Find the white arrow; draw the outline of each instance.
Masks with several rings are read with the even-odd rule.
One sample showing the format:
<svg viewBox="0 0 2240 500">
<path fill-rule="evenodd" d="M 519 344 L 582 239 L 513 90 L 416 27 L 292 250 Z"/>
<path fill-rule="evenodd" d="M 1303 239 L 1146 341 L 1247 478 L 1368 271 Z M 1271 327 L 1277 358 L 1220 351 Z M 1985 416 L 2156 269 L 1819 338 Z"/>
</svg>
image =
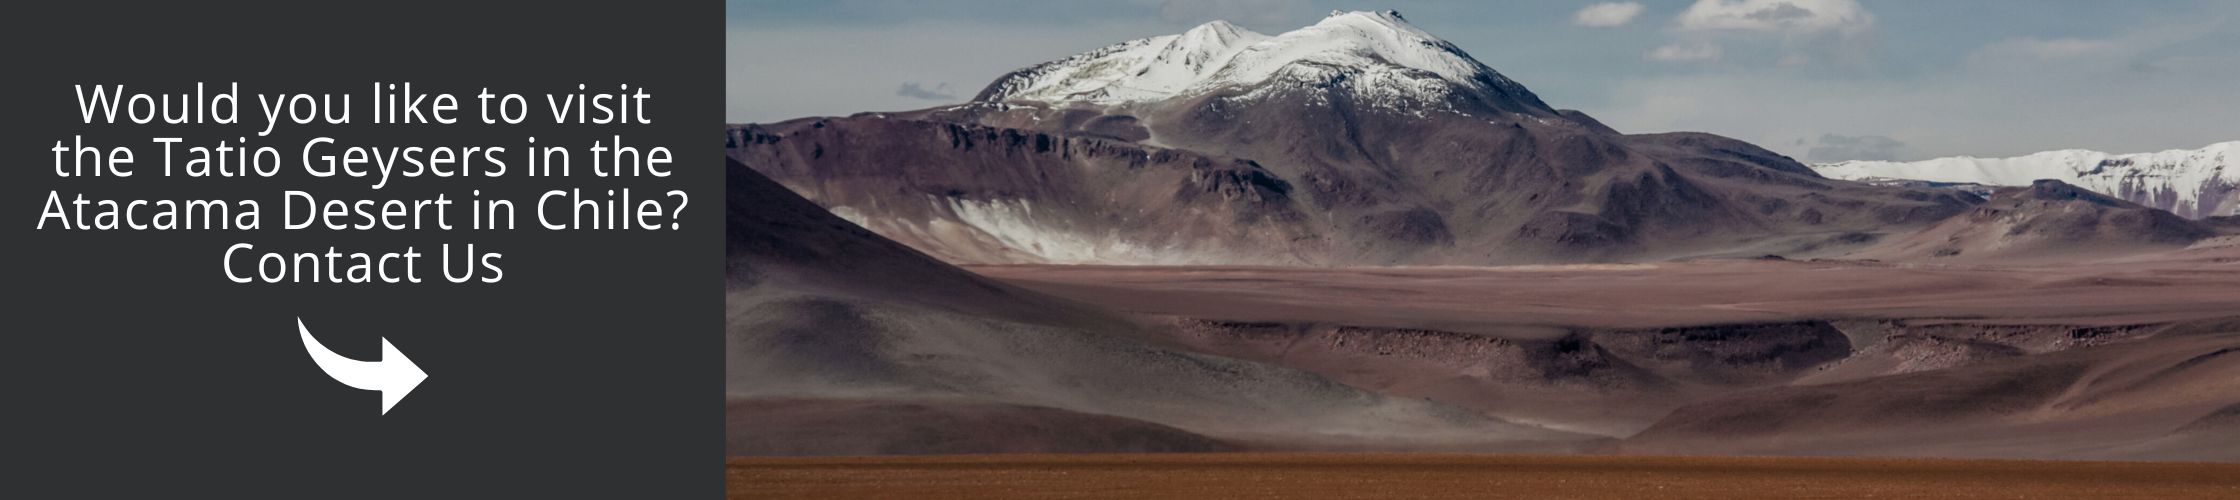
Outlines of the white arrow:
<svg viewBox="0 0 2240 500">
<path fill-rule="evenodd" d="M 317 365 L 329 376 L 350 387 L 381 392 L 381 411 L 383 415 L 427 378 L 427 374 L 385 339 L 381 338 L 382 358 L 378 361 L 359 361 L 344 357 L 326 348 L 310 334 L 300 318 L 297 318 L 299 332 L 306 349 Z"/>
</svg>

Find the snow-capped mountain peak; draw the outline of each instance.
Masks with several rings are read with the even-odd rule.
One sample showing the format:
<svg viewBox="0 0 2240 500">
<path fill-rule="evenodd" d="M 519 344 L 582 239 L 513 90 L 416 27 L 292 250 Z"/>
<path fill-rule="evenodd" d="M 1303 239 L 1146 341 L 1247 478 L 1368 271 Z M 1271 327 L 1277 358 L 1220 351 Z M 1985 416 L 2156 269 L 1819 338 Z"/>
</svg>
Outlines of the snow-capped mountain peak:
<svg viewBox="0 0 2240 500">
<path fill-rule="evenodd" d="M 2194 218 L 2240 214 L 2240 148 L 2240 140 L 2213 144 L 2199 149 L 2130 154 L 2118 154 L 2076 149 L 2049 151 L 2008 158 L 1951 157 L 1912 162 L 1852 161 L 1815 165 L 1815 170 L 1827 177 L 1851 180 L 1911 180 L 2003 186 L 2026 186 L 2039 179 L 2054 179 L 2112 196 Z"/>
<path fill-rule="evenodd" d="M 1133 73 L 1125 76 L 1126 84 L 1145 89 L 1166 92 L 1180 91 L 1228 64 L 1232 57 L 1249 45 L 1267 39 L 1266 35 L 1247 30 L 1227 22 L 1217 20 L 1193 28 L 1169 40 L 1148 63 L 1139 65 Z"/>
<path fill-rule="evenodd" d="M 1204 85 L 1249 85 L 1270 79 L 1278 73 L 1305 63 L 1341 68 L 1369 68 L 1382 67 L 1429 72 L 1454 85 L 1476 88 L 1485 84 L 1478 78 L 1493 73 L 1490 69 L 1471 58 L 1449 43 L 1408 23 L 1395 11 L 1374 12 L 1358 11 L 1332 15 L 1314 25 L 1278 35 L 1270 40 L 1247 47 Z"/>
<path fill-rule="evenodd" d="M 1019 70 L 995 82 L 975 100 L 988 102 L 1025 101 L 1111 105 L 1158 101 L 1230 89 L 1284 89 L 1342 85 L 1362 101 L 1392 105 L 1444 105 L 1453 94 L 1469 94 L 1484 102 L 1520 102 L 1509 111 L 1550 111 L 1524 88 L 1470 57 L 1452 44 L 1409 23 L 1396 11 L 1336 12 L 1316 24 L 1270 37 L 1218 20 L 1182 33 L 1136 40 Z"/>
</svg>

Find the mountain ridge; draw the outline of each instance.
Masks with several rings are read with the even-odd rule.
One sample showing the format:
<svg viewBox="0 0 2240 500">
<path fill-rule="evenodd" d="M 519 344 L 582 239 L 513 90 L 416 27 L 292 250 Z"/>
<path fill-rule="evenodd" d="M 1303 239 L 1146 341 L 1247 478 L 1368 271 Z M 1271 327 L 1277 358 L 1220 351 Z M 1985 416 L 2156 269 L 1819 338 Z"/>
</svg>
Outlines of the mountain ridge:
<svg viewBox="0 0 2240 500">
<path fill-rule="evenodd" d="M 2176 149 L 2145 153 L 2118 154 L 2078 149 L 2048 151 L 2013 157 L 1987 158 L 1960 156 L 1909 162 L 1875 161 L 1851 161 L 1813 165 L 1817 172 L 1831 178 L 1865 181 L 1905 180 L 1997 186 L 2026 186 L 2039 179 L 2054 179 L 2193 219 L 2240 214 L 2240 158 L 2240 141 L 2227 141 L 2192 149 Z"/>
<path fill-rule="evenodd" d="M 2042 179 L 2024 187 L 1998 188 L 1986 201 L 1965 214 L 1946 219 L 1923 230 L 1861 252 L 1860 256 L 1898 260 L 1943 259 L 1965 260 L 1992 259 L 2010 262 L 2058 257 L 2072 258 L 2177 249 L 2219 234 L 2219 230 L 2201 222 L 2052 179 Z"/>
</svg>

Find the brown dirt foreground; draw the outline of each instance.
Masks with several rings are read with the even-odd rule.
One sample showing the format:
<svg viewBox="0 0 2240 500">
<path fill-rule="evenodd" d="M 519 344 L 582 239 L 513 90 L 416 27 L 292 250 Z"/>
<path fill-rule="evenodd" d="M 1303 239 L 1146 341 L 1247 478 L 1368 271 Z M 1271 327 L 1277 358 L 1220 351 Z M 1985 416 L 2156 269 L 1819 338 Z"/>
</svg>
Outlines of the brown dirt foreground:
<svg viewBox="0 0 2240 500">
<path fill-rule="evenodd" d="M 1323 454 L 1252 453 L 1246 454 L 1027 455 L 835 457 L 731 457 L 727 462 L 727 491 L 730 498 L 1080 499 L 1084 498 L 1241 499 L 1264 498 L 1456 498 L 1611 499 L 1690 498 L 1716 499 L 1899 498 L 2155 498 L 2240 498 L 2240 464 L 1847 458 Z"/>
</svg>

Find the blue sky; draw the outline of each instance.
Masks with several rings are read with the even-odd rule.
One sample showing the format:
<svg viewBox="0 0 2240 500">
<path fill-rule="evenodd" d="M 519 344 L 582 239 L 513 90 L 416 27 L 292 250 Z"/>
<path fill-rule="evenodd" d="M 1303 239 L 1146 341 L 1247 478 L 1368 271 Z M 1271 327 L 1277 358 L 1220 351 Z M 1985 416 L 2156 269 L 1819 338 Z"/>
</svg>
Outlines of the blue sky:
<svg viewBox="0 0 2240 500">
<path fill-rule="evenodd" d="M 1910 159 L 1954 155 L 2005 156 L 2066 147 L 2131 152 L 2186 148 L 2240 138 L 2240 2 L 2218 0 L 2106 1 L 1756 0 L 1531 1 L 1493 2 L 1254 0 L 1201 1 L 1127 0 L 1092 2 L 997 0 L 926 2 L 891 0 L 780 1 L 736 0 L 727 8 L 727 119 L 736 123 L 921 108 L 962 101 L 1004 72 L 1134 38 L 1174 33 L 1219 18 L 1271 35 L 1311 24 L 1332 10 L 1398 9 L 1413 23 L 1460 46 L 1481 61 L 1528 86 L 1556 107 L 1580 109 L 1627 133 L 1694 130 L 1738 137 L 1805 160 Z"/>
</svg>

